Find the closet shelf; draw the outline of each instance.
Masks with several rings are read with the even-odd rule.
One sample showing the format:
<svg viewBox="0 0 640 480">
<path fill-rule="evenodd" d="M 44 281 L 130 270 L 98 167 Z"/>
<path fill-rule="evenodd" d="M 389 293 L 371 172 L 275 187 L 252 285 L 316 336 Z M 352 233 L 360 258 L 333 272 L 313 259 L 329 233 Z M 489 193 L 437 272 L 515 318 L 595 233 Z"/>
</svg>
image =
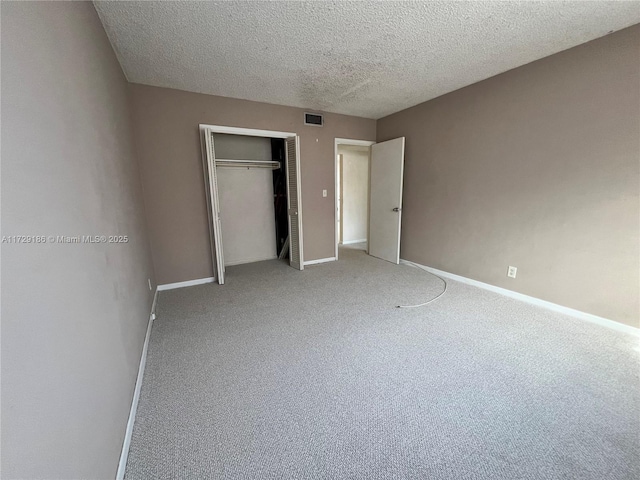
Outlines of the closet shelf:
<svg viewBox="0 0 640 480">
<path fill-rule="evenodd" d="M 249 160 L 231 159 L 215 159 L 216 166 L 221 167 L 234 167 L 253 168 L 257 168 L 280 169 L 280 163 L 276 161 Z"/>
</svg>

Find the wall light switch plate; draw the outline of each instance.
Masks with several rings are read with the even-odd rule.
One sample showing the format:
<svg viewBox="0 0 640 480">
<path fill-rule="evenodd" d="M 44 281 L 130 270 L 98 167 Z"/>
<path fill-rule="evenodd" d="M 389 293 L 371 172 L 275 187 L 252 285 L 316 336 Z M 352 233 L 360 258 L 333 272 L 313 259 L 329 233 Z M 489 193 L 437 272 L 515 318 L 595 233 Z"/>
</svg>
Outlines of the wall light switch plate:
<svg viewBox="0 0 640 480">
<path fill-rule="evenodd" d="M 327 197 L 327 190 L 325 189 L 322 191 L 323 197 Z"/>
<path fill-rule="evenodd" d="M 508 269 L 507 276 L 511 278 L 516 278 L 517 272 L 517 267 L 511 266 L 509 266 Z"/>
</svg>

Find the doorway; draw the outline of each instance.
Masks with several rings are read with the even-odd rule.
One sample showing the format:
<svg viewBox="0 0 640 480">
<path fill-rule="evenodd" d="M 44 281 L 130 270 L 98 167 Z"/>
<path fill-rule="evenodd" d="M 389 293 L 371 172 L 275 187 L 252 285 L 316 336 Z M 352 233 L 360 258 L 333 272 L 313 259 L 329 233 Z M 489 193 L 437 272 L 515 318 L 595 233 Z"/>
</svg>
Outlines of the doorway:
<svg viewBox="0 0 640 480">
<path fill-rule="evenodd" d="M 336 220 L 335 255 L 338 260 L 340 246 L 367 250 L 369 223 L 369 195 L 370 173 L 370 153 L 371 147 L 375 142 L 345 139 L 336 139 L 335 150 L 335 164 Z"/>
<path fill-rule="evenodd" d="M 337 208 L 338 212 L 338 245 L 349 246 L 363 250 L 367 250 L 366 246 L 368 238 L 369 173 L 370 147 L 364 146 L 341 144 L 338 148 L 337 168 L 338 184 L 337 192 L 338 196 Z"/>
<path fill-rule="evenodd" d="M 400 253 L 405 137 L 401 137 L 379 143 L 368 141 L 335 138 L 335 257 L 339 259 L 339 247 L 353 245 L 365 250 L 367 254 L 397 264 L 400 260 Z"/>
</svg>

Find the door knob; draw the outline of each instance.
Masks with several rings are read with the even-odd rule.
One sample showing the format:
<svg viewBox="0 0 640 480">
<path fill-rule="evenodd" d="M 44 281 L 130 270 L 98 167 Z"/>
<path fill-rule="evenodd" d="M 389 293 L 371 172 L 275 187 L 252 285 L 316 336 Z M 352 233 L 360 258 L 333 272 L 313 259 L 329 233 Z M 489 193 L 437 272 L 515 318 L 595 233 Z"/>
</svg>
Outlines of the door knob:
<svg viewBox="0 0 640 480">
<path fill-rule="evenodd" d="M 401 208 L 397 207 L 393 208 L 393 211 L 396 212 L 400 212 L 401 210 Z"/>
</svg>

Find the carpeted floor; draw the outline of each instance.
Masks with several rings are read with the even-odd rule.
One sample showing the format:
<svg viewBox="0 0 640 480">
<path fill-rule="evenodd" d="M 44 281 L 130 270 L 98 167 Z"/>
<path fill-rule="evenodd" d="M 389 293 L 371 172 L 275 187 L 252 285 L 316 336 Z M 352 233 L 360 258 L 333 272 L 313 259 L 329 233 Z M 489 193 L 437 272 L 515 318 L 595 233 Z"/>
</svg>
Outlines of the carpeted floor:
<svg viewBox="0 0 640 480">
<path fill-rule="evenodd" d="M 227 286 L 210 284 L 160 293 L 126 473 L 128 479 L 550 479 L 640 479 L 640 394 L 638 338 L 624 334 L 453 281 L 445 295 L 425 308 L 397 309 L 394 305 L 422 303 L 442 292 L 442 281 L 419 269 L 378 261 L 357 249 L 342 248 L 339 262 L 310 266 L 300 273 L 277 260 L 227 268 Z"/>
</svg>

